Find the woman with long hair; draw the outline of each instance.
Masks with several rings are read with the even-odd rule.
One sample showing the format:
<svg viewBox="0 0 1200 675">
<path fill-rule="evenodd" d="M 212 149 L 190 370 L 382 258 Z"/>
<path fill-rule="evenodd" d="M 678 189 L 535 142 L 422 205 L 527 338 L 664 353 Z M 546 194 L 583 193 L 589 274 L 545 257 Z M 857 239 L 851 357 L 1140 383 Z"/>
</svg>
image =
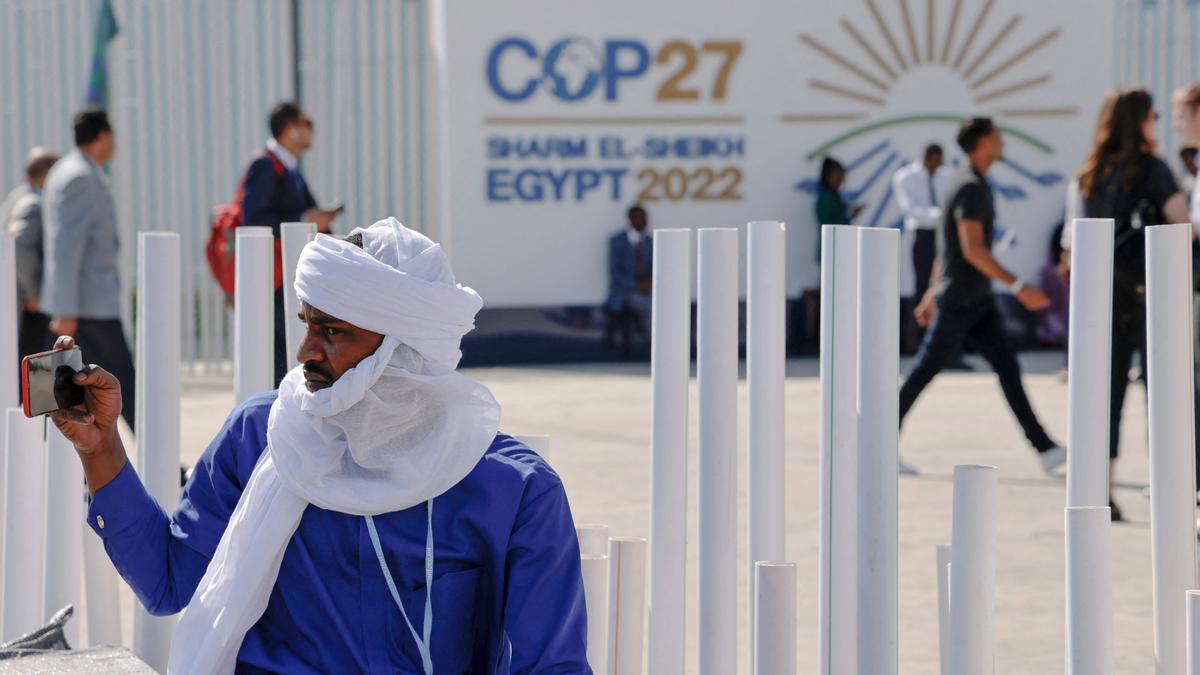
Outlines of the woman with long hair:
<svg viewBox="0 0 1200 675">
<path fill-rule="evenodd" d="M 1101 110 L 1091 152 L 1078 174 L 1079 189 L 1087 218 L 1111 218 L 1115 221 L 1113 271 L 1112 358 L 1110 406 L 1110 503 L 1114 520 L 1121 520 L 1120 512 L 1111 498 L 1111 489 L 1118 449 L 1121 414 L 1134 354 L 1139 354 L 1144 373 L 1146 360 L 1145 247 L 1145 226 L 1188 221 L 1187 204 L 1168 165 L 1156 155 L 1157 143 L 1155 128 L 1158 118 L 1151 95 L 1142 88 L 1121 88 L 1109 94 Z"/>
</svg>

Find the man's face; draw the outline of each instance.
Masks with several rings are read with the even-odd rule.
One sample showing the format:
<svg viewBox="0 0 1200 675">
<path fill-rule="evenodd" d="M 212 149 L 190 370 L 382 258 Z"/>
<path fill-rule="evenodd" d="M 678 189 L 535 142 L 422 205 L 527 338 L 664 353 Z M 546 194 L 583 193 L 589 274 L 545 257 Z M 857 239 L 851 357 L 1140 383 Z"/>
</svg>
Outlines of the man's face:
<svg viewBox="0 0 1200 675">
<path fill-rule="evenodd" d="M 645 213 L 641 211 L 634 211 L 629 218 L 630 224 L 636 231 L 640 232 L 644 231 L 647 225 L 647 219 Z"/>
<path fill-rule="evenodd" d="M 109 162 L 115 153 L 115 139 L 114 134 L 110 131 L 104 131 L 99 134 L 93 143 L 94 157 L 99 164 L 105 164 Z"/>
<path fill-rule="evenodd" d="M 942 164 L 943 162 L 943 157 L 941 153 L 931 153 L 925 157 L 924 164 L 927 171 L 931 174 L 935 173 Z"/>
<path fill-rule="evenodd" d="M 311 146 L 314 133 L 313 123 L 310 117 L 305 112 L 301 112 L 300 117 L 294 122 L 289 125 L 285 132 L 300 150 L 306 150 Z"/>
<path fill-rule="evenodd" d="M 302 364 L 307 388 L 311 393 L 331 386 L 341 375 L 377 350 L 383 339 L 383 335 L 350 324 L 311 306 L 303 302 L 299 317 L 306 325 L 306 332 L 295 357 Z"/>
<path fill-rule="evenodd" d="M 1000 128 L 997 126 L 992 129 L 991 133 L 982 140 L 988 158 L 994 162 L 1003 159 L 1004 141 Z"/>
</svg>

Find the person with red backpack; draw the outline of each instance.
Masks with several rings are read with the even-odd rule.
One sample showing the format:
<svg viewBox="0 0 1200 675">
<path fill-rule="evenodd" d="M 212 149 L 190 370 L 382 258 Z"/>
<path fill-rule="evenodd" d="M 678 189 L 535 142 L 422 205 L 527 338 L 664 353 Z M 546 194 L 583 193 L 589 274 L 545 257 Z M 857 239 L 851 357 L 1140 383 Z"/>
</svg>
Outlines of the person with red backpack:
<svg viewBox="0 0 1200 675">
<path fill-rule="evenodd" d="M 286 354 L 285 324 L 280 243 L 281 224 L 285 222 L 314 222 L 321 233 L 329 233 L 331 223 L 340 210 L 319 208 L 299 168 L 298 160 L 301 154 L 311 146 L 313 135 L 313 122 L 295 102 L 281 102 L 274 106 L 268 119 L 271 136 L 267 141 L 264 153 L 250 164 L 243 180 L 240 198 L 241 226 L 271 226 L 275 239 L 275 311 L 274 324 L 275 382 L 279 384 L 293 362 L 293 355 Z"/>
</svg>

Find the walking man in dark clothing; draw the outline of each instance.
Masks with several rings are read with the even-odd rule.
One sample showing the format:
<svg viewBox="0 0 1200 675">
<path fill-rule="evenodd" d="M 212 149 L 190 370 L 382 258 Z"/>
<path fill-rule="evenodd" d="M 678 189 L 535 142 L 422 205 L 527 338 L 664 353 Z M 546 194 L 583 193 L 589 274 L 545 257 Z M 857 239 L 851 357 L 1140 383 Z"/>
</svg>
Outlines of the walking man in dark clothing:
<svg viewBox="0 0 1200 675">
<path fill-rule="evenodd" d="M 900 389 L 899 411 L 901 422 L 922 391 L 966 343 L 974 347 L 998 375 L 1005 398 L 1047 473 L 1066 462 L 1066 449 L 1051 439 L 1037 419 L 1022 384 L 1019 363 L 1005 333 L 1001 315 L 995 303 L 991 282 L 998 281 L 1010 288 L 1020 303 L 1033 312 L 1048 305 L 1047 295 L 1039 288 L 1026 284 L 1002 266 L 991 254 L 995 215 L 993 195 L 985 177 L 991 165 L 1002 157 L 1003 141 L 1000 130 L 987 118 L 974 118 L 964 122 L 956 139 L 970 161 L 948 184 L 946 206 L 937 234 L 938 262 L 931 285 L 915 311 L 918 324 L 928 327 L 914 366 Z M 901 471 L 916 472 L 902 463 Z"/>
<path fill-rule="evenodd" d="M 270 226 L 277 241 L 281 236 L 281 224 L 285 222 L 314 222 L 319 232 L 328 234 L 338 211 L 319 208 L 299 168 L 299 157 L 312 144 L 313 122 L 295 102 L 284 102 L 276 105 L 271 112 L 268 121 L 271 137 L 267 140 L 265 152 L 250 164 L 244 180 L 242 198 L 243 224 L 249 226 Z M 296 321 L 296 317 L 285 317 L 282 287 L 276 287 L 274 303 L 274 374 L 277 385 L 290 368 L 295 365 L 295 355 L 287 355 L 285 320 Z M 276 266 L 276 279 L 282 279 L 277 245 Z"/>
</svg>

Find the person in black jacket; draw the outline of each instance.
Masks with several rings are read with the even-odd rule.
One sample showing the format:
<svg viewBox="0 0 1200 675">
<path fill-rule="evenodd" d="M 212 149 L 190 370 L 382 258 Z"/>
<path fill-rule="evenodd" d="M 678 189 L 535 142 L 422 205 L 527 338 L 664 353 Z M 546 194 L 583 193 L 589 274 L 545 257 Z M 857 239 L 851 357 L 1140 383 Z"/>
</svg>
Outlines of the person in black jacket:
<svg viewBox="0 0 1200 675">
<path fill-rule="evenodd" d="M 1139 355 L 1143 374 L 1146 367 L 1145 226 L 1188 221 L 1187 200 L 1168 165 L 1156 155 L 1157 143 L 1155 128 L 1158 118 L 1151 95 L 1145 89 L 1127 88 L 1110 93 L 1101 111 L 1093 148 L 1077 177 L 1087 218 L 1113 218 L 1114 231 L 1111 392 L 1110 397 L 1110 504 L 1114 520 L 1121 520 L 1120 512 L 1111 498 L 1111 484 L 1117 456 L 1122 409 L 1135 353 Z"/>
<path fill-rule="evenodd" d="M 319 208 L 299 168 L 299 157 L 312 144 L 313 122 L 295 102 L 281 102 L 273 108 L 269 117 L 270 138 L 267 142 L 265 152 L 250 164 L 243 182 L 242 202 L 243 226 L 269 226 L 278 240 L 283 222 L 311 222 L 317 225 L 318 232 L 330 234 L 330 225 L 339 210 Z M 286 353 L 286 340 L 283 293 L 281 287 L 275 290 L 274 327 L 274 370 L 276 386 L 281 381 L 292 361 Z"/>
</svg>

